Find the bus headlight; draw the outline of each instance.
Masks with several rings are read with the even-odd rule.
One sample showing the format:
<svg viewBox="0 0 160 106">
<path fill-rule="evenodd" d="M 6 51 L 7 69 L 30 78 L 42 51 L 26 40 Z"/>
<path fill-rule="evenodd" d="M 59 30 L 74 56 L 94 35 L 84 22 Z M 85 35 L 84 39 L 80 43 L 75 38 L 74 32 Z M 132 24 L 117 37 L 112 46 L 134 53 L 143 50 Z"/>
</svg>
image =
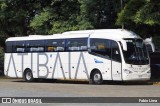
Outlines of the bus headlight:
<svg viewBox="0 0 160 106">
<path fill-rule="evenodd" d="M 127 69 L 124 69 L 124 72 L 127 74 L 131 74 L 133 72 Z"/>
</svg>

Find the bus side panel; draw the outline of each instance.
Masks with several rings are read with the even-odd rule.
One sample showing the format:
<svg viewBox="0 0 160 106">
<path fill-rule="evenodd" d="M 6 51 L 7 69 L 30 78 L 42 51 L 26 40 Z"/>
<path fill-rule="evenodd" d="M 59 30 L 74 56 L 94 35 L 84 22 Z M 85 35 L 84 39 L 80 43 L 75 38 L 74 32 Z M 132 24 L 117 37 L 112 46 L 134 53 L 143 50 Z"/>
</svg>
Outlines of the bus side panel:
<svg viewBox="0 0 160 106">
<path fill-rule="evenodd" d="M 90 75 L 92 70 L 94 69 L 98 69 L 101 73 L 103 78 L 103 80 L 112 80 L 111 71 L 111 60 L 107 59 L 97 56 L 87 53 L 84 53 L 84 57 L 86 62 L 89 74 Z"/>
<path fill-rule="evenodd" d="M 32 62 L 30 61 L 32 61 L 31 57 L 32 59 L 31 53 L 24 53 L 23 56 L 23 71 L 22 69 L 24 75 L 24 71 L 27 69 L 31 69 L 32 70 L 33 64 L 31 64 Z M 35 78 L 35 75 L 32 76 Z M 21 62 L 21 64 L 22 64 L 22 63 Z M 33 73 L 34 72 L 32 72 L 32 73 Z"/>
<path fill-rule="evenodd" d="M 14 77 L 16 77 L 16 73 L 14 72 L 16 72 L 13 67 L 14 67 L 13 63 L 12 61 L 11 63 L 11 59 L 10 59 L 12 55 L 11 53 L 5 53 L 5 56 L 4 60 L 5 58 L 4 67 L 4 72 L 5 76 Z M 13 62 L 13 58 L 12 60 Z"/>
<path fill-rule="evenodd" d="M 81 61 L 81 65 L 80 63 L 81 66 L 79 67 L 83 67 L 82 71 L 81 75 L 82 73 L 82 79 L 88 79 L 89 81 L 90 77 L 90 76 L 92 69 L 96 67 L 97 66 L 93 64 L 94 62 L 93 61 L 93 57 L 89 54 L 87 53 L 89 52 L 82 52 L 81 58 L 82 56 Z"/>
<path fill-rule="evenodd" d="M 22 65 L 23 67 L 22 60 L 22 55 L 16 54 L 18 53 L 6 53 L 5 56 L 5 75 L 11 77 L 22 78 L 23 72 Z"/>
<path fill-rule="evenodd" d="M 37 53 L 37 63 L 34 63 L 35 66 L 37 66 L 37 69 L 34 70 L 37 70 L 37 77 L 40 78 L 47 78 L 49 73 L 49 69 L 48 65 L 49 57 L 46 53 Z M 34 62 L 36 61 L 35 59 Z"/>
<path fill-rule="evenodd" d="M 80 53 L 82 52 L 69 52 L 70 54 L 70 69 L 71 75 L 71 79 L 82 79 L 81 71 L 83 71 L 81 69 L 83 68 L 81 67 L 80 66 L 80 61 L 83 61 L 81 60 L 80 59 Z"/>
<path fill-rule="evenodd" d="M 55 79 L 59 78 L 58 75 L 58 68 L 59 58 L 58 53 L 51 52 L 49 53 L 32 53 L 32 60 L 33 66 L 31 67 L 33 67 L 32 71 L 33 69 L 33 74 L 34 78 L 44 78 L 51 79 Z"/>
<path fill-rule="evenodd" d="M 51 79 L 56 79 L 59 77 L 57 75 L 59 74 L 57 73 L 58 71 L 57 72 L 58 67 L 57 61 L 59 60 L 56 61 L 57 55 L 57 53 L 55 52 L 48 52 L 50 53 L 46 53 L 48 57 L 48 62 L 47 66 L 49 70 L 48 77 L 46 78 Z"/>
<path fill-rule="evenodd" d="M 70 65 L 69 62 L 69 53 L 67 52 L 61 52 L 57 53 L 57 64 L 58 66 L 56 72 L 57 70 L 58 77 L 56 78 L 63 79 L 69 79 L 70 74 L 69 65 Z"/>
<path fill-rule="evenodd" d="M 30 65 L 31 63 L 31 68 L 33 76 L 33 78 L 38 78 L 38 71 L 39 73 L 37 66 L 38 68 L 37 63 L 37 53 L 29 53 L 31 57 L 29 58 L 31 58 Z"/>
</svg>

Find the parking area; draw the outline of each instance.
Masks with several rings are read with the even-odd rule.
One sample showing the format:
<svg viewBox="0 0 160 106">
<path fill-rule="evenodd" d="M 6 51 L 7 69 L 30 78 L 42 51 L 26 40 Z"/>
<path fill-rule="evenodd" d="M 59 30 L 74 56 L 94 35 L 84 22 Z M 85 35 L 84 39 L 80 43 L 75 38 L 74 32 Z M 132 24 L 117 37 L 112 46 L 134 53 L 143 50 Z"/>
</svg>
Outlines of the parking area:
<svg viewBox="0 0 160 106">
<path fill-rule="evenodd" d="M 129 82 L 125 83 L 119 82 L 105 82 L 104 84 L 100 85 L 91 85 L 84 81 L 63 81 L 59 80 L 55 82 L 52 81 L 54 80 L 49 80 L 34 82 L 29 83 L 25 82 L 21 79 L 7 79 L 3 78 L 1 79 L 0 80 L 0 96 L 3 97 L 160 97 L 160 84 L 158 83 L 146 82 Z"/>
</svg>

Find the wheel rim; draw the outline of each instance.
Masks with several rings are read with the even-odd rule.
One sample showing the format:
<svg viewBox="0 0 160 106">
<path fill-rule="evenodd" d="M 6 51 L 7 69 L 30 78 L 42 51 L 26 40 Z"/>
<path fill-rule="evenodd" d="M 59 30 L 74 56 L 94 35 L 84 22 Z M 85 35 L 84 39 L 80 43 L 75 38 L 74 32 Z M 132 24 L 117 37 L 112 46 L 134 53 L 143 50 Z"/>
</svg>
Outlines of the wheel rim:
<svg viewBox="0 0 160 106">
<path fill-rule="evenodd" d="M 32 78 L 32 73 L 31 72 L 27 72 L 26 77 L 27 80 L 31 80 Z"/>
<path fill-rule="evenodd" d="M 94 76 L 94 80 L 95 82 L 99 82 L 101 79 L 101 75 L 98 73 L 97 72 Z"/>
</svg>

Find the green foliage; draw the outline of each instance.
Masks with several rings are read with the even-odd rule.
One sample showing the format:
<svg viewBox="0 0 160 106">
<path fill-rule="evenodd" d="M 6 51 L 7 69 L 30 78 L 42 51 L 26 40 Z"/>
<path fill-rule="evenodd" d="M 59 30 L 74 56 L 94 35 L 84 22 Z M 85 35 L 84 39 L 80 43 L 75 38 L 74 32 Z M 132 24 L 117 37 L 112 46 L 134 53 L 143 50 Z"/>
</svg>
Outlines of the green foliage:
<svg viewBox="0 0 160 106">
<path fill-rule="evenodd" d="M 145 0 L 130 0 L 125 6 L 124 8 L 118 15 L 117 23 L 118 25 L 125 24 L 125 25 L 130 24 L 130 21 L 134 21 L 135 17 L 135 15 L 137 12 L 146 2 Z"/>
<path fill-rule="evenodd" d="M 33 21 L 35 22 L 32 22 L 30 26 L 34 28 L 38 27 L 43 26 L 43 24 L 51 18 L 52 18 L 49 12 L 47 11 L 42 12 L 39 16 L 37 16 L 35 17 Z"/>
<path fill-rule="evenodd" d="M 125 28 L 129 29 L 133 31 L 134 31 L 142 36 L 142 37 L 153 36 L 159 35 L 160 21 L 160 2 L 157 0 L 130 0 L 125 6 L 122 11 L 118 14 L 118 17 L 116 23 L 117 25 L 121 25 L 124 24 Z"/>
<path fill-rule="evenodd" d="M 46 10 L 44 10 L 44 11 L 39 14 L 40 15 L 35 16 L 35 18 L 31 21 L 30 26 L 31 27 L 34 29 L 37 29 L 33 32 L 36 34 L 36 33 L 43 34 L 48 34 L 48 33 L 50 26 L 48 23 L 48 20 L 52 19 L 52 16 L 50 12 Z"/>
<path fill-rule="evenodd" d="M 57 21 L 53 23 L 53 26 L 49 33 L 51 34 L 56 33 L 61 33 L 67 31 L 77 30 L 81 30 L 90 29 L 94 27 L 89 24 L 91 23 L 82 20 L 82 21 L 79 22 L 75 21 L 76 22 L 68 21 Z"/>
<path fill-rule="evenodd" d="M 118 0 L 79 0 L 81 1 L 81 5 L 82 15 L 84 19 L 88 19 L 86 20 L 92 23 L 91 24 L 95 27 L 94 28 L 98 29 L 109 28 L 114 28 L 116 27 L 115 22 L 115 20 L 117 16 L 117 14 L 120 10 L 120 0 L 116 1 Z"/>
<path fill-rule="evenodd" d="M 160 2 L 157 0 L 123 0 L 124 8 L 120 12 L 121 4 L 121 0 L 44 0 L 0 0 L 0 34 L 4 36 L 25 36 L 31 34 L 46 34 L 59 33 L 70 30 L 93 29 L 115 28 L 119 27 L 117 26 L 118 25 L 124 24 L 126 28 L 137 32 L 140 34 L 145 34 L 154 32 L 157 33 L 157 29 L 159 28 L 160 22 Z M 148 33 L 148 29 L 154 30 Z M 116 17 L 118 13 L 118 18 Z"/>
<path fill-rule="evenodd" d="M 0 46 L 0 70 L 3 70 L 4 66 L 3 68 L 4 64 L 4 52 L 3 47 Z"/>
<path fill-rule="evenodd" d="M 31 30 L 29 26 L 30 20 L 32 20 L 35 15 L 38 11 L 37 9 L 40 9 L 41 5 L 41 0 L 9 0 L 1 0 L 0 3 L 0 34 L 2 34 L 8 36 L 24 36 L 28 35 Z"/>
<path fill-rule="evenodd" d="M 53 0 L 52 1 L 50 5 L 49 3 L 49 6 L 43 8 L 43 9 L 40 14 L 37 14 L 35 18 L 31 21 L 30 26 L 31 27 L 32 27 L 34 31 L 35 29 L 34 34 L 46 34 L 61 33 L 65 31 L 73 30 L 88 29 L 93 28 L 93 27 L 90 22 L 89 22 L 84 18 L 83 17 L 83 8 L 81 8 L 80 3 L 76 0 L 65 0 L 59 1 L 57 0 L 53 2 Z"/>
<path fill-rule="evenodd" d="M 147 2 L 149 3 L 145 3 L 147 4 L 142 7 L 143 8 L 138 9 L 140 10 L 136 13 L 134 21 L 137 23 L 142 23 L 147 24 L 153 26 L 151 25 L 159 24 L 160 26 L 160 10 L 159 12 L 160 8 L 160 2 L 158 3 L 155 2 L 151 3 L 153 2 Z"/>
<path fill-rule="evenodd" d="M 3 52 L 4 53 L 3 47 L 0 46 L 0 61 L 3 61 L 4 56 Z"/>
</svg>

